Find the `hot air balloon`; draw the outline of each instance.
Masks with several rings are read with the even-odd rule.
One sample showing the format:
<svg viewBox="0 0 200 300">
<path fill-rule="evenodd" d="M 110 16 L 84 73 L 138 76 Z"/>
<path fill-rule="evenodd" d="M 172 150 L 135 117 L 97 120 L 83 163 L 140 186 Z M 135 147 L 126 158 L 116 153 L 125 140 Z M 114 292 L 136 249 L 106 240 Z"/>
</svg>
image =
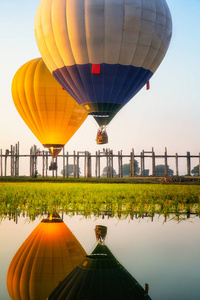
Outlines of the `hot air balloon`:
<svg viewBox="0 0 200 300">
<path fill-rule="evenodd" d="M 34 300 L 44 300 L 63 279 L 82 261 L 86 254 L 84 250 L 78 241 L 66 225 L 56 213 L 48 218 L 42 220 L 21 246 L 14 256 L 10 264 L 7 275 L 7 289 L 12 300 L 25 300 L 29 299 Z"/>
<path fill-rule="evenodd" d="M 49 71 L 44 63 L 42 58 L 38 58 L 30 61 L 23 65 L 16 73 L 13 79 L 12 86 L 12 95 L 14 103 L 21 117 L 44 147 L 48 148 L 54 157 L 56 157 L 63 147 L 70 139 L 86 119 L 87 115 L 83 108 L 79 106 L 76 102 L 62 87 L 55 79 Z"/>
<path fill-rule="evenodd" d="M 85 110 L 88 114 L 93 116 L 100 127 L 99 137 L 116 114 L 150 79 L 160 64 L 166 53 L 171 39 L 172 31 L 172 23 L 170 11 L 165 0 L 150 0 L 146 1 L 130 0 L 59 0 L 55 1 L 41 0 L 36 13 L 35 22 L 35 36 L 39 50 L 47 66 L 56 79 Z M 107 137 L 102 137 L 103 144 Z"/>
<path fill-rule="evenodd" d="M 140 300 L 151 300 L 147 293 L 133 276 L 122 266 L 109 249 L 104 243 L 105 235 L 105 228 L 103 225 L 102 233 L 103 233 L 102 237 L 99 233 L 101 225 L 99 225 L 96 234 L 98 244 L 90 255 L 87 255 L 81 263 L 57 286 L 47 299 L 50 300 L 64 300 L 71 299 L 76 300 L 81 299 L 94 300 L 120 300 L 124 299 L 131 300 L 129 299 Z"/>
</svg>

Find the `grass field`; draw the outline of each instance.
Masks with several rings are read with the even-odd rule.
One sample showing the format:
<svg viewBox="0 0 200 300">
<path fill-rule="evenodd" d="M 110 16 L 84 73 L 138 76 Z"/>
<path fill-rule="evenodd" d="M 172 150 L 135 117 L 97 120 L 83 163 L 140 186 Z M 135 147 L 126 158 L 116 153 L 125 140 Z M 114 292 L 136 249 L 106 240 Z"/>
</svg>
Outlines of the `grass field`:
<svg viewBox="0 0 200 300">
<path fill-rule="evenodd" d="M 200 215 L 200 185 L 183 185 L 141 184 L 119 183 L 68 183 L 54 182 L 0 182 L 0 219 L 10 216 L 15 218 L 16 214 L 21 215 L 26 215 L 33 220 L 37 215 L 41 216 L 45 213 L 56 211 L 61 211 L 70 214 L 78 213 L 87 217 L 92 214 L 97 216 L 102 215 L 115 216 L 119 218 L 128 217 L 142 217 L 145 215 L 154 216 L 154 214 L 164 215 L 166 218 L 172 215 L 175 217 L 185 216 L 187 217 L 191 214 L 195 214 Z"/>
</svg>

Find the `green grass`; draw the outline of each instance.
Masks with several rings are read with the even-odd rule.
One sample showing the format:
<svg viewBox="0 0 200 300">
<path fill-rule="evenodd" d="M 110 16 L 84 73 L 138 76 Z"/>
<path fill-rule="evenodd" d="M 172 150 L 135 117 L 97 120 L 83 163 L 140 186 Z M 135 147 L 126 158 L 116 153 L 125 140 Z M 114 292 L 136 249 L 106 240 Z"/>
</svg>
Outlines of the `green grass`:
<svg viewBox="0 0 200 300">
<path fill-rule="evenodd" d="M 3 219 L 9 216 L 14 218 L 17 214 L 28 215 L 31 220 L 37 216 L 41 216 L 45 213 L 57 211 L 61 211 L 71 215 L 78 213 L 87 217 L 92 214 L 96 216 L 103 215 L 115 216 L 119 218 L 134 217 L 143 217 L 144 215 L 153 216 L 155 214 L 164 215 L 165 217 L 185 215 L 189 215 L 193 213 L 200 215 L 200 185 L 184 185 L 140 184 L 118 183 L 82 183 L 58 182 L 54 181 L 52 182 L 0 182 L 0 218 Z"/>
<path fill-rule="evenodd" d="M 143 184 L 179 184 L 200 185 L 200 177 L 194 176 L 180 176 L 158 177 L 142 177 L 138 176 L 132 177 L 121 177 L 123 178 L 116 177 L 112 178 L 102 177 L 98 178 L 94 177 L 88 178 L 83 177 L 77 178 L 73 178 L 73 175 L 68 178 L 64 178 L 61 176 L 55 177 L 53 178 L 52 176 L 46 177 L 39 176 L 38 178 L 32 178 L 28 176 L 11 177 L 7 176 L 8 177 L 0 177 L 0 183 L 3 182 L 43 182 L 76 183 L 116 183 Z"/>
</svg>

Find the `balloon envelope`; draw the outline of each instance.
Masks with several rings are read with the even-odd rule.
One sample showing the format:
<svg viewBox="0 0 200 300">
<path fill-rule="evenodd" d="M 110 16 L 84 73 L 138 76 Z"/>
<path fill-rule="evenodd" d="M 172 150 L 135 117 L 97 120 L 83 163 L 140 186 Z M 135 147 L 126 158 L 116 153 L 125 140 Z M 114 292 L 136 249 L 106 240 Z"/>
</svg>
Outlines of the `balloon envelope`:
<svg viewBox="0 0 200 300">
<path fill-rule="evenodd" d="M 172 33 L 172 23 L 170 11 L 165 0 L 150 0 L 146 1 L 130 0 L 61 0 L 53 1 L 41 0 L 35 18 L 35 36 L 41 54 L 48 68 L 58 81 L 89 114 L 93 115 L 99 125 L 107 125 L 117 112 L 147 83 L 158 67 L 165 55 L 169 45 Z"/>
<path fill-rule="evenodd" d="M 93 300 L 120 300 L 124 299 L 145 300 L 152 300 L 135 278 L 124 268 L 114 256 L 107 246 L 100 242 L 91 254 L 86 256 L 82 262 L 59 284 L 49 296 L 47 300 L 71 300 L 69 299 L 78 300 L 82 299 Z"/>
<path fill-rule="evenodd" d="M 55 79 L 46 67 L 42 58 L 38 58 L 30 61 L 23 65 L 16 73 L 13 79 L 12 86 L 12 95 L 14 103 L 20 115 L 25 122 L 44 147 L 49 148 L 54 156 L 56 156 L 62 148 L 69 140 L 83 123 L 87 116 L 86 112 L 76 102 L 62 87 Z"/>
<path fill-rule="evenodd" d="M 63 221 L 59 218 L 52 218 L 52 220 L 48 219 L 43 219 L 21 246 L 14 256 L 10 264 L 7 275 L 7 289 L 12 300 L 25 300 L 29 299 L 34 300 L 44 300 L 51 292 L 82 260 L 85 257 L 86 253 L 78 241 Z"/>
</svg>

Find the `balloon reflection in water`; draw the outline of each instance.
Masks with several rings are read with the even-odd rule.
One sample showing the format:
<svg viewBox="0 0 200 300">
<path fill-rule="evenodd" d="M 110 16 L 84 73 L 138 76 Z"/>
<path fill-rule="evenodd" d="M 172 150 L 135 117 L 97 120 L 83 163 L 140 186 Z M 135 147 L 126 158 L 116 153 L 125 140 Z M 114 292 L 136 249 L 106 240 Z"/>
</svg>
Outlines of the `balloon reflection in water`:
<svg viewBox="0 0 200 300">
<path fill-rule="evenodd" d="M 56 79 L 85 110 L 88 114 L 93 116 L 102 130 L 125 104 L 132 99 L 151 78 L 161 63 L 167 51 L 172 36 L 172 19 L 166 0 L 150 0 L 146 1 L 130 0 L 117 0 L 113 1 L 107 0 L 90 1 L 80 0 L 64 0 L 54 1 L 40 0 L 35 19 L 35 35 L 39 50 L 47 66 Z M 99 144 L 107 141 L 107 137 L 100 139 Z"/>
<path fill-rule="evenodd" d="M 78 241 L 66 225 L 57 214 L 56 214 L 46 219 L 43 219 L 26 240 L 19 249 L 13 258 L 9 267 L 7 275 L 7 289 L 12 300 L 29 300 L 27 299 L 36 300 L 34 299 L 44 300 L 63 279 L 82 261 L 86 254 L 86 253 Z"/>
<path fill-rule="evenodd" d="M 84 260 L 58 285 L 48 298 L 48 300 L 64 300 L 71 299 L 76 300 L 81 299 L 94 300 L 132 300 L 130 299 L 139 300 L 149 300 L 151 299 L 146 292 L 140 285 L 117 260 L 106 245 L 104 243 L 105 238 L 107 231 L 107 227 L 98 225 L 95 230 L 96 236 L 98 243 L 94 250 L 91 254 L 86 256 Z"/>
<path fill-rule="evenodd" d="M 16 73 L 13 79 L 12 86 L 12 97 L 17 110 L 24 121 L 43 146 L 49 149 L 54 158 L 57 156 L 63 147 L 75 133 L 85 120 L 87 116 L 86 112 L 76 102 L 62 87 L 55 79 L 49 71 L 41 58 L 37 58 L 30 61 L 23 65 Z"/>
</svg>

